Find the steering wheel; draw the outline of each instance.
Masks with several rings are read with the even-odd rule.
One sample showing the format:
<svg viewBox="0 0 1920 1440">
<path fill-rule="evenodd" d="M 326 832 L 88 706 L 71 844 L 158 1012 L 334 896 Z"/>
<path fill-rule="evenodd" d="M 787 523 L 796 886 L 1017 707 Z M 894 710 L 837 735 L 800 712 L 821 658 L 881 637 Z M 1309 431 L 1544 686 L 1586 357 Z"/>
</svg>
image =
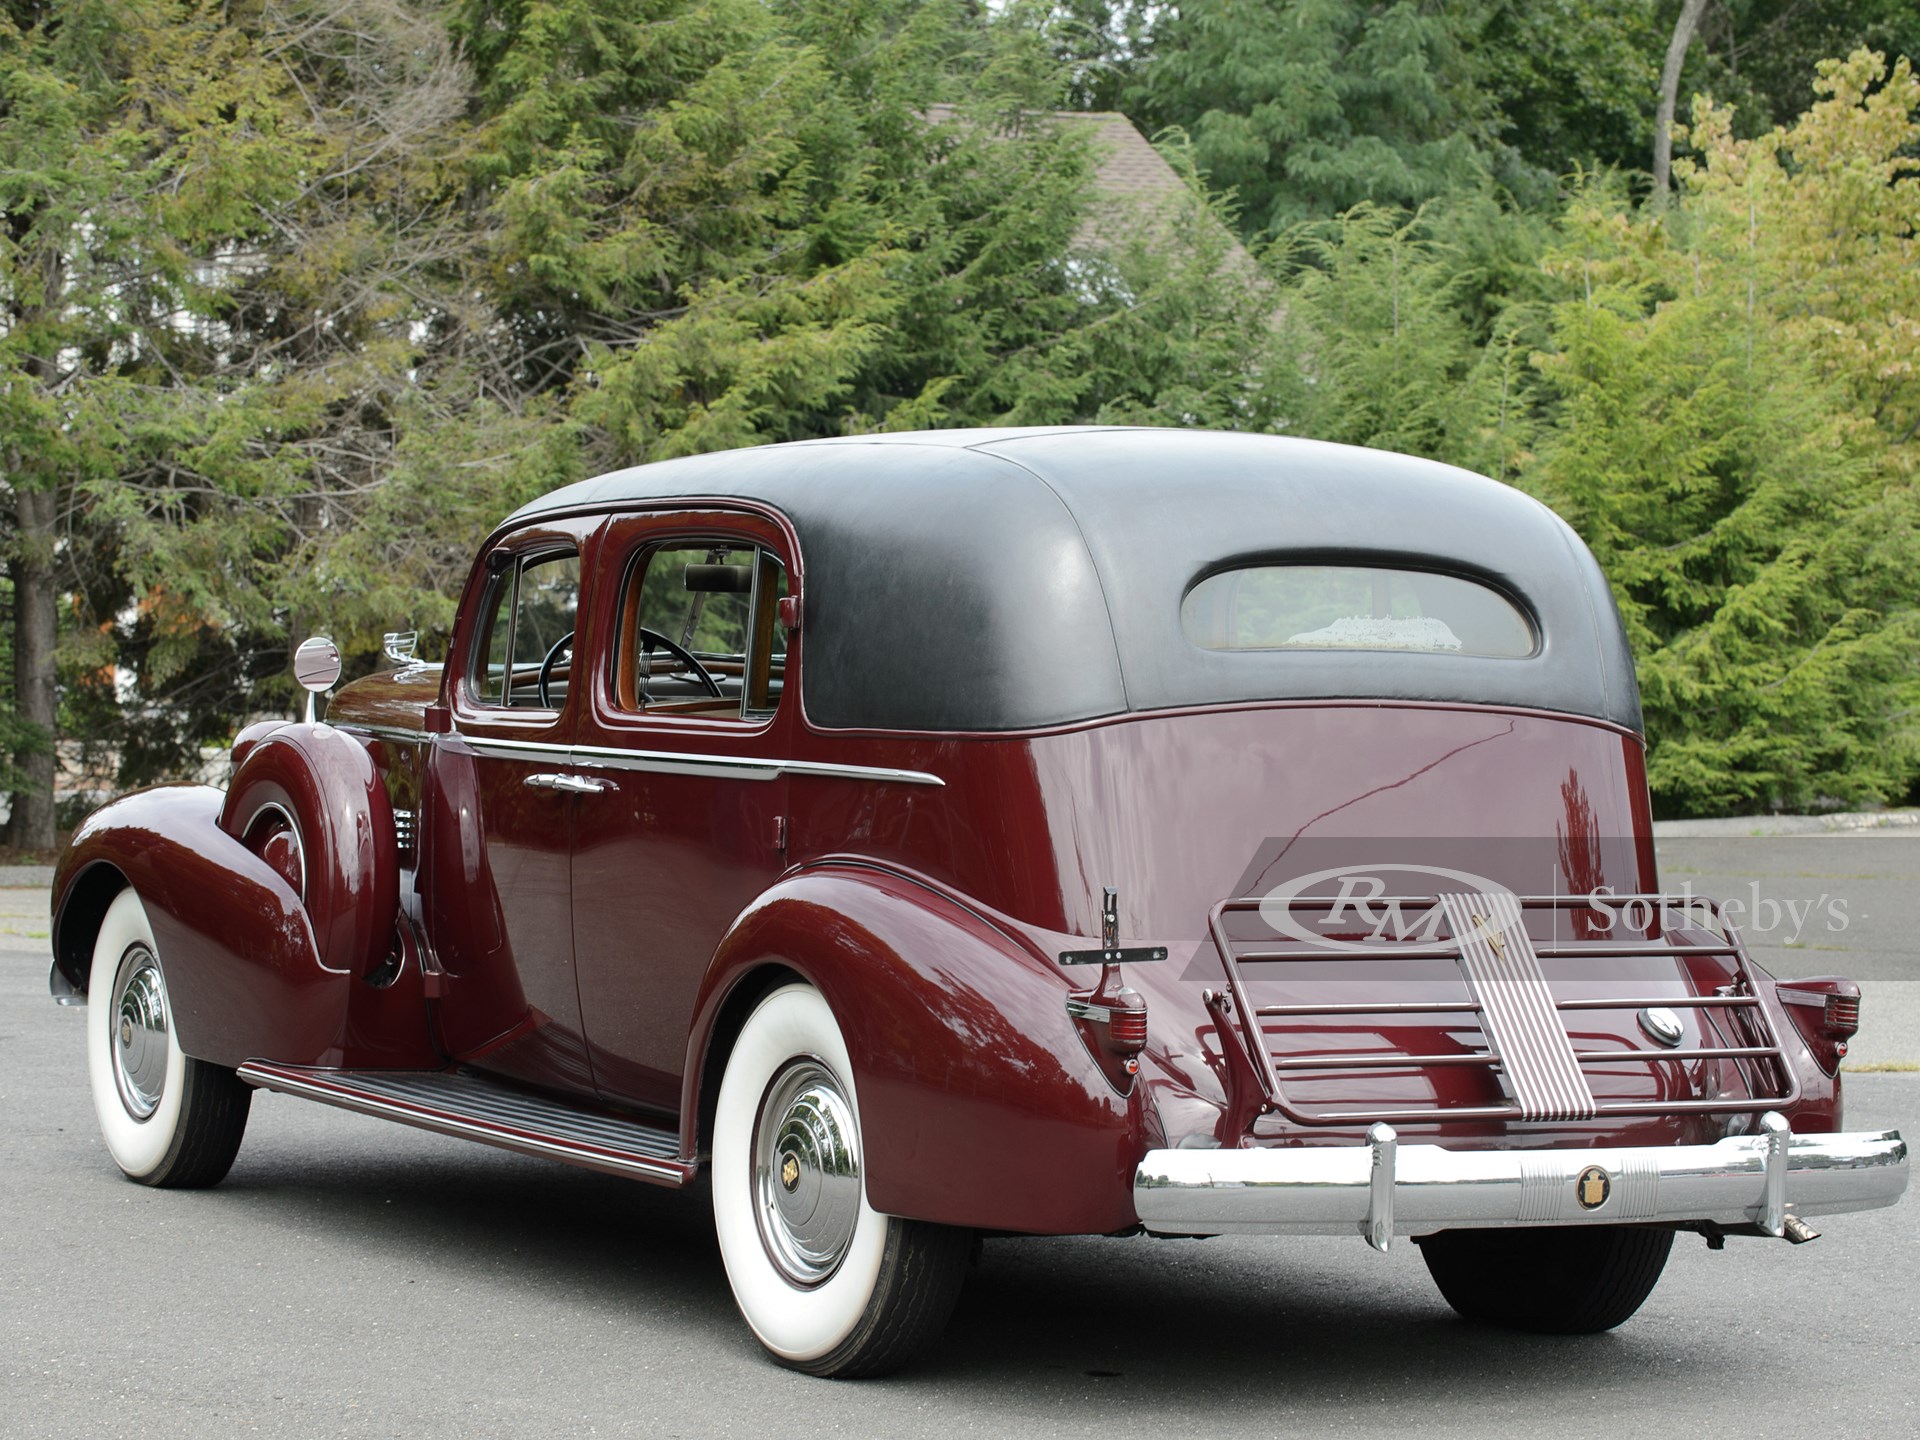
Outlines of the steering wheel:
<svg viewBox="0 0 1920 1440">
<path fill-rule="evenodd" d="M 570 630 L 556 641 L 546 654 L 539 669 L 537 692 L 542 708 L 552 709 L 557 708 L 550 697 L 550 683 L 555 666 L 564 655 L 570 659 L 575 632 Z"/>
<path fill-rule="evenodd" d="M 638 628 L 642 654 L 650 659 L 655 648 L 664 649 L 681 662 L 681 668 L 689 672 L 714 700 L 724 698 L 720 683 L 690 651 L 661 633 L 643 626 Z M 651 676 L 649 669 L 642 672 L 643 678 Z M 644 697 L 646 688 L 643 683 L 640 688 Z"/>
</svg>

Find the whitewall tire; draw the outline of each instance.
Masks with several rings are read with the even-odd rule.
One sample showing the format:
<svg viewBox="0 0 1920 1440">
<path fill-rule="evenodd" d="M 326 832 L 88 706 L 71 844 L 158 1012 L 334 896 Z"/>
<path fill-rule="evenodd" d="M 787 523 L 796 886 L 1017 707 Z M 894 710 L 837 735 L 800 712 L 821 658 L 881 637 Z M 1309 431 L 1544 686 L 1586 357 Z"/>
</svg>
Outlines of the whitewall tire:
<svg viewBox="0 0 1920 1440">
<path fill-rule="evenodd" d="M 86 1034 L 88 1072 L 97 1119 L 111 1156 L 131 1179 L 154 1186 L 191 1187 L 216 1184 L 230 1168 L 244 1133 L 252 1091 L 230 1071 L 183 1055 L 152 927 L 135 891 L 124 889 L 109 906 L 96 939 L 89 977 Z"/>
<path fill-rule="evenodd" d="M 876 1213 L 866 1198 L 858 1108 L 846 1046 L 826 1001 L 809 985 L 791 983 L 768 994 L 750 1014 L 728 1058 L 717 1104 L 712 1151 L 712 1195 L 717 1235 L 727 1275 L 740 1310 L 762 1345 L 781 1363 L 815 1374 L 842 1377 L 887 1373 L 909 1362 L 940 1334 L 957 1299 L 971 1249 L 971 1232 Z"/>
</svg>

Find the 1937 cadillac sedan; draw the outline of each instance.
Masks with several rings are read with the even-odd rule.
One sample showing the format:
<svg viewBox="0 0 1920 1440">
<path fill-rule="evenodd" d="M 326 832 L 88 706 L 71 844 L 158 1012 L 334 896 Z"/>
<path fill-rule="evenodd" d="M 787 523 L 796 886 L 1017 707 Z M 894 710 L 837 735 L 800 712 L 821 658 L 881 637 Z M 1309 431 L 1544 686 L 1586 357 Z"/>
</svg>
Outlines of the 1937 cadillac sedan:
<svg viewBox="0 0 1920 1440">
<path fill-rule="evenodd" d="M 56 871 L 53 992 L 88 1007 L 87 1064 L 107 1149 L 129 1177 L 151 1185 L 211 1185 L 229 1170 L 257 1088 L 673 1187 L 708 1171 L 720 1250 L 742 1315 L 775 1358 L 819 1375 L 871 1374 L 903 1364 L 945 1324 L 978 1234 L 1336 1234 L 1417 1241 L 1445 1298 L 1466 1317 L 1537 1330 L 1592 1333 L 1625 1321 L 1655 1285 L 1676 1234 L 1813 1238 L 1812 1217 L 1894 1203 L 1908 1179 L 1900 1135 L 1842 1131 L 1840 1059 L 1859 1019 L 1854 983 L 1765 975 L 1714 902 L 1658 886 L 1633 667 L 1604 578 L 1571 530 L 1535 501 L 1490 480 L 1408 457 L 1269 437 L 1125 429 L 954 432 L 809 442 L 658 463 L 565 487 L 511 516 L 480 548 L 442 667 L 411 660 L 340 689 L 321 722 L 253 724 L 236 738 L 230 787 L 163 786 L 108 805 L 79 830 Z M 309 641 L 302 678 L 325 690 L 340 666 Z"/>
</svg>

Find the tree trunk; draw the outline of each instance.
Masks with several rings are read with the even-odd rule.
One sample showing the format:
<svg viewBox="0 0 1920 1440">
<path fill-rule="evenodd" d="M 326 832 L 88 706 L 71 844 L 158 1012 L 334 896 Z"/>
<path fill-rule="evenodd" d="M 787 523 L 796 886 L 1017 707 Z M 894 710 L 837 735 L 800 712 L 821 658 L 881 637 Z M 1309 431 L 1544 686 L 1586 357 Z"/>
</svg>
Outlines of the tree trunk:
<svg viewBox="0 0 1920 1440">
<path fill-rule="evenodd" d="M 1673 125 L 1681 74 L 1687 54 L 1707 0 L 1685 0 L 1668 48 L 1662 74 L 1652 156 L 1653 194 L 1656 203 L 1664 199 L 1669 192 Z"/>
<path fill-rule="evenodd" d="M 54 538 L 58 494 L 52 489 L 24 486 L 15 483 L 16 536 L 9 567 L 13 588 L 14 628 L 14 684 L 17 719 L 35 728 L 16 751 L 12 761 L 23 785 L 13 791 L 6 842 L 22 849 L 50 849 L 55 841 L 54 801 L 56 696 L 55 651 L 57 632 Z"/>
</svg>

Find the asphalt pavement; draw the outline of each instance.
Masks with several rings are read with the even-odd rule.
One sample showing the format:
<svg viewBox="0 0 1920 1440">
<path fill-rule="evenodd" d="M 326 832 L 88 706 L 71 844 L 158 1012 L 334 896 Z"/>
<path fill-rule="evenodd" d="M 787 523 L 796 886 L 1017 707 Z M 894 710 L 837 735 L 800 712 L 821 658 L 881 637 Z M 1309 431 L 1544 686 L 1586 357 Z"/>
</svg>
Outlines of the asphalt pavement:
<svg viewBox="0 0 1920 1440">
<path fill-rule="evenodd" d="M 1522 1337 L 1460 1323 L 1438 1298 L 1413 1245 L 1380 1257 L 1358 1240 L 990 1240 L 940 1350 L 920 1368 L 883 1381 L 826 1383 L 767 1363 L 733 1310 L 701 1197 L 602 1177 L 276 1096 L 257 1097 L 247 1142 L 227 1183 L 207 1193 L 151 1191 L 122 1180 L 97 1137 L 81 1059 L 83 1014 L 48 1001 L 45 892 L 0 889 L 0 1420 L 6 1437 L 77 1436 L 850 1436 L 1577 1435 L 1920 1434 L 1920 1202 L 1829 1221 L 1815 1245 L 1735 1239 L 1719 1254 L 1684 1236 L 1659 1287 L 1635 1320 L 1605 1337 Z M 1920 1060 L 1920 1026 L 1905 998 L 1920 984 L 1920 947 L 1909 935 L 1920 890 L 1920 840 L 1848 835 L 1746 842 L 1739 836 L 1662 840 L 1668 884 L 1759 881 L 1784 901 L 1846 889 L 1855 918 L 1845 931 L 1772 936 L 1769 968 L 1866 976 L 1865 1064 Z M 1847 1125 L 1920 1133 L 1920 1072 L 1849 1075 Z"/>
<path fill-rule="evenodd" d="M 1778 979 L 1841 975 L 1862 985 L 1861 1030 L 1849 1049 L 1848 1067 L 1920 1066 L 1920 825 L 1895 830 L 1845 831 L 1821 834 L 1662 834 L 1657 843 L 1662 888 L 1670 893 L 1686 887 L 1730 905 L 1749 952 Z"/>
</svg>

